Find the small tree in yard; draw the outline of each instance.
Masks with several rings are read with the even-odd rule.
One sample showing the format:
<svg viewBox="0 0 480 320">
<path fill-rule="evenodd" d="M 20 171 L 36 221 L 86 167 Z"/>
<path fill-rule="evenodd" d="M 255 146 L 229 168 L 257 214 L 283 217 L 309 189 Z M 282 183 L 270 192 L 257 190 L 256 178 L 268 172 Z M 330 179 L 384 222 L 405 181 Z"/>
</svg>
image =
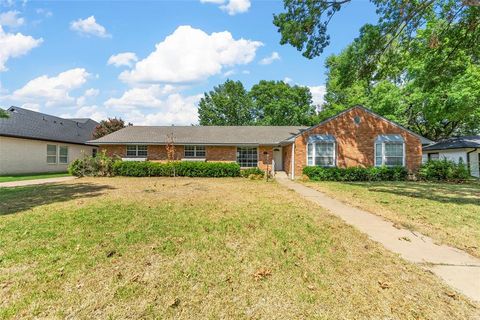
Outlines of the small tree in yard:
<svg viewBox="0 0 480 320">
<path fill-rule="evenodd" d="M 109 118 L 106 120 L 102 120 L 98 126 L 95 129 L 93 136 L 96 139 L 100 138 L 106 135 L 114 132 L 126 127 L 124 120 L 120 118 Z M 129 127 L 133 124 L 129 123 L 128 125 Z"/>
<path fill-rule="evenodd" d="M 176 157 L 174 141 L 174 137 L 173 133 L 171 133 L 166 136 L 166 146 L 167 158 L 169 162 L 177 160 L 176 159 Z M 175 167 L 174 165 L 173 167 L 173 177 L 175 177 L 176 176 Z"/>
</svg>

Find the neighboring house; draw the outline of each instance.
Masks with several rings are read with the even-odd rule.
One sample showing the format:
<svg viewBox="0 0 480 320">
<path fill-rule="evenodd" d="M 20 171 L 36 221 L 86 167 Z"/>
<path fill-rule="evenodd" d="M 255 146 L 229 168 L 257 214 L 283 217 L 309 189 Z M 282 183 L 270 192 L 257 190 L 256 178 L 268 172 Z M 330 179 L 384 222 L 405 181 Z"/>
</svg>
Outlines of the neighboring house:
<svg viewBox="0 0 480 320">
<path fill-rule="evenodd" d="M 404 166 L 410 171 L 414 171 L 420 166 L 422 157 L 422 144 L 428 144 L 433 142 L 380 116 L 361 106 L 355 106 L 312 127 L 290 126 L 130 126 L 88 143 L 100 146 L 110 156 L 118 156 L 126 160 L 142 160 L 163 161 L 167 160 L 166 146 L 172 136 L 177 160 L 194 161 L 215 161 L 238 162 L 242 168 L 257 167 L 264 169 L 273 167 L 277 171 L 285 171 L 292 178 L 301 176 L 303 167 L 316 165 L 345 167 L 358 166 Z"/>
<path fill-rule="evenodd" d="M 90 119 L 65 119 L 17 107 L 11 107 L 7 111 L 9 117 L 0 119 L 0 175 L 26 173 L 57 172 L 62 172 L 66 171 L 69 163 L 85 154 L 90 156 L 98 149 L 92 145 L 88 145 L 84 142 L 92 139 L 93 132 L 98 123 Z"/>
<path fill-rule="evenodd" d="M 459 137 L 454 137 L 440 141 L 431 145 L 429 145 L 423 148 L 423 162 L 430 160 L 439 160 L 446 159 L 457 163 L 462 162 L 467 165 L 472 176 L 480 177 L 479 166 L 480 168 L 480 136 L 463 136 Z"/>
</svg>

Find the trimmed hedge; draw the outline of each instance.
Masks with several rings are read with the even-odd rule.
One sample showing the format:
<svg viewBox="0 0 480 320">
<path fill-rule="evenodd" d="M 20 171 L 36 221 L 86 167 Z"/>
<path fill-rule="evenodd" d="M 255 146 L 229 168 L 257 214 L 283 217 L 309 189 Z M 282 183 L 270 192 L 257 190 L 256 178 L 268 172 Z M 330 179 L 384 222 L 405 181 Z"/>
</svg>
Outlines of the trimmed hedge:
<svg viewBox="0 0 480 320">
<path fill-rule="evenodd" d="M 451 161 L 445 159 L 443 160 L 434 160 L 423 163 L 419 170 L 418 175 L 421 180 L 430 181 L 450 181 L 461 182 L 469 179 L 470 175 L 467 166 L 461 161 L 457 164 Z"/>
<path fill-rule="evenodd" d="M 252 175 L 260 176 L 264 176 L 265 174 L 265 172 L 257 167 L 251 167 L 253 168 L 244 169 L 240 171 L 240 176 L 247 178 L 251 176 Z"/>
<path fill-rule="evenodd" d="M 145 161 L 138 162 L 134 161 L 116 161 L 113 166 L 113 170 L 116 175 L 123 176 L 133 176 L 137 177 L 154 176 L 173 176 L 196 177 L 236 177 L 240 176 L 240 166 L 236 163 L 206 162 L 196 162 L 180 161 L 164 163 L 160 163 Z"/>
<path fill-rule="evenodd" d="M 407 179 L 408 175 L 406 168 L 402 167 L 375 167 L 363 168 L 359 167 L 339 168 L 330 168 L 315 166 L 308 166 L 303 169 L 303 173 L 310 179 L 314 181 L 402 181 Z"/>
</svg>

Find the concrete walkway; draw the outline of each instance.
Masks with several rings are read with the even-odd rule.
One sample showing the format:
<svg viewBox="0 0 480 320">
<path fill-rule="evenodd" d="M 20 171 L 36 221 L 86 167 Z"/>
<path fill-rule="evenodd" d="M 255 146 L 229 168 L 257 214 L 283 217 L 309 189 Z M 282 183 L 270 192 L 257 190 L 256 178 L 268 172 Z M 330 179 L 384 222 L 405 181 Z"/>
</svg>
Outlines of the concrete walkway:
<svg viewBox="0 0 480 320">
<path fill-rule="evenodd" d="M 295 191 L 305 198 L 323 207 L 349 224 L 368 235 L 370 239 L 380 243 L 389 250 L 400 255 L 406 260 L 419 265 L 423 268 L 431 271 L 452 287 L 473 300 L 480 302 L 480 260 L 458 249 L 444 245 L 438 245 L 430 238 L 419 233 L 394 227 L 392 222 L 374 214 L 349 206 L 322 193 L 290 180 L 288 178 L 279 176 L 276 180 L 281 184 Z"/>
<path fill-rule="evenodd" d="M 65 176 L 67 177 L 50 178 L 42 179 L 26 180 L 18 181 L 6 182 L 0 183 L 0 188 L 5 187 L 15 187 L 33 185 L 62 182 L 71 180 L 76 179 L 76 177 L 70 176 Z"/>
</svg>

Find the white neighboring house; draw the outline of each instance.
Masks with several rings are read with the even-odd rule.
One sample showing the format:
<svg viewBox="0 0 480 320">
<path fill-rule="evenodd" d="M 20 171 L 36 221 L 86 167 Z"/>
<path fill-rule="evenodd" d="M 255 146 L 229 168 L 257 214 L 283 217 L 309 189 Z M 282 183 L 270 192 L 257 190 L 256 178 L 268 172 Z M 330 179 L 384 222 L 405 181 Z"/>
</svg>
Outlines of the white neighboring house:
<svg viewBox="0 0 480 320">
<path fill-rule="evenodd" d="M 468 166 L 469 169 L 472 176 L 476 177 L 480 177 L 480 136 L 462 136 L 460 137 L 455 137 L 440 141 L 434 144 L 423 147 L 423 162 L 430 160 L 441 160 L 446 159 L 458 163 L 461 161 Z"/>
<path fill-rule="evenodd" d="M 96 153 L 98 147 L 84 144 L 85 142 L 92 139 L 93 132 L 98 123 L 90 119 L 65 119 L 17 107 L 12 107 L 6 110 L 9 117 L 0 119 L 0 175 L 31 173 L 58 172 L 66 172 L 70 162 L 84 155 L 91 155 Z"/>
</svg>

